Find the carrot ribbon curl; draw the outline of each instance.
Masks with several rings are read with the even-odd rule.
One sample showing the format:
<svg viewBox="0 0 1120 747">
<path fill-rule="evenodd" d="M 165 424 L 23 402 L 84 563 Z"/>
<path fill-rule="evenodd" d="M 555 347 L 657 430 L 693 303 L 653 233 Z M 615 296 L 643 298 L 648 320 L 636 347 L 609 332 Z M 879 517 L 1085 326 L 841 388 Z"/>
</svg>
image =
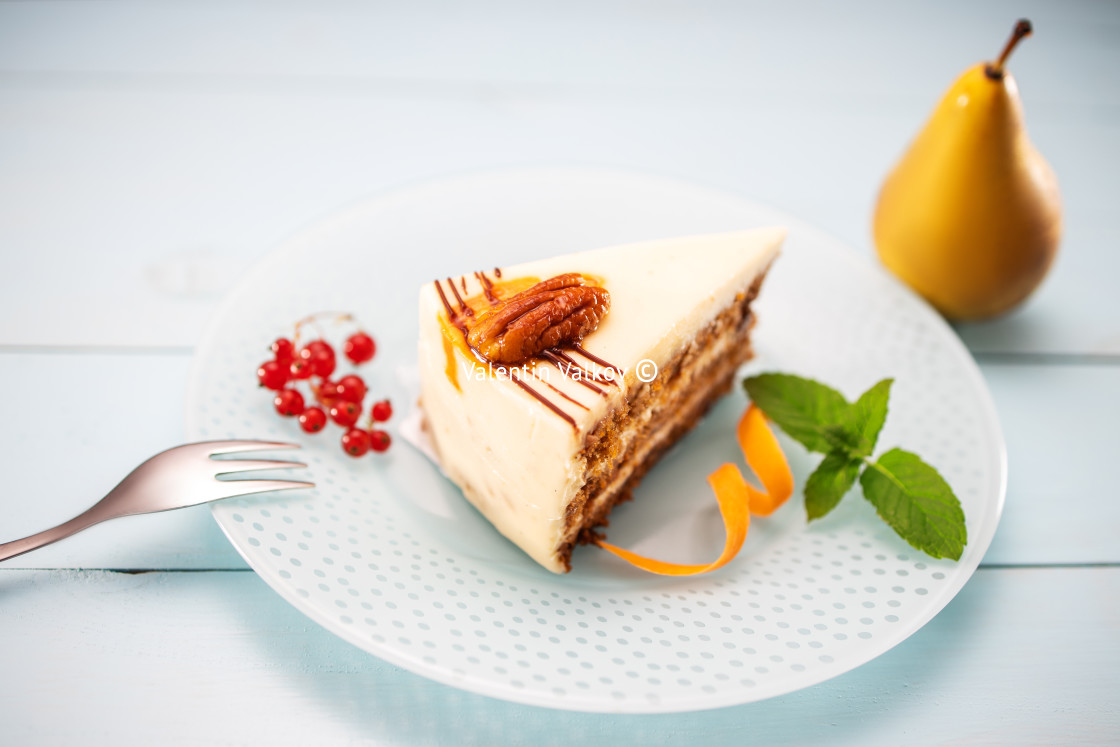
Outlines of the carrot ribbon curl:
<svg viewBox="0 0 1120 747">
<path fill-rule="evenodd" d="M 644 557 L 599 539 L 595 544 L 637 567 L 652 573 L 673 576 L 685 576 L 705 573 L 722 567 L 735 557 L 744 543 L 750 524 L 751 514 L 768 516 L 785 502 L 793 492 L 793 477 L 784 454 L 763 413 L 752 403 L 738 422 L 737 438 L 745 460 L 762 484 L 762 490 L 748 483 L 734 464 L 726 463 L 710 474 L 707 479 L 717 499 L 726 532 L 725 546 L 718 558 L 707 564 L 677 564 Z"/>
</svg>

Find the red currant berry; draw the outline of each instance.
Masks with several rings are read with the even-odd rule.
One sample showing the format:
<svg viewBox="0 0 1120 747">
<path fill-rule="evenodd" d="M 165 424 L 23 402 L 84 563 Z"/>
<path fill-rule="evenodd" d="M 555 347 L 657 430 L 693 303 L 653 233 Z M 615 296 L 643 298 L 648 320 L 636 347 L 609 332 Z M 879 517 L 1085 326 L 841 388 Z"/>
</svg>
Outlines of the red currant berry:
<svg viewBox="0 0 1120 747">
<path fill-rule="evenodd" d="M 370 438 L 370 447 L 377 452 L 384 452 L 390 447 L 391 443 L 390 435 L 385 430 L 375 429 L 369 432 Z"/>
<path fill-rule="evenodd" d="M 393 410 L 390 401 L 386 399 L 377 402 L 372 406 L 371 413 L 373 420 L 377 422 L 384 422 L 388 420 L 392 417 Z"/>
<path fill-rule="evenodd" d="M 371 446 L 371 440 L 368 432 L 358 428 L 352 428 L 343 435 L 341 441 L 343 449 L 350 455 L 354 457 L 358 457 L 362 456 L 368 452 Z"/>
<path fill-rule="evenodd" d="M 341 378 L 338 382 L 336 388 L 337 397 L 343 400 L 358 403 L 360 404 L 366 393 L 367 389 L 365 384 L 361 377 L 353 374 L 349 374 Z"/>
<path fill-rule="evenodd" d="M 323 429 L 327 422 L 327 418 L 326 414 L 322 408 L 317 406 L 312 406 L 303 411 L 299 416 L 299 422 L 300 426 L 305 432 L 312 433 L 316 433 Z"/>
<path fill-rule="evenodd" d="M 309 362 L 300 358 L 296 358 L 290 365 L 290 375 L 292 379 L 301 380 L 305 380 L 310 378 L 312 374 L 312 367 Z"/>
<path fill-rule="evenodd" d="M 258 379 L 261 386 L 273 390 L 282 390 L 289 380 L 289 373 L 288 368 L 277 361 L 273 360 L 261 364 L 257 371 Z"/>
<path fill-rule="evenodd" d="M 345 427 L 349 427 L 355 424 L 361 415 L 361 408 L 357 403 L 340 401 L 330 407 L 330 417 L 332 421 L 341 426 Z"/>
<path fill-rule="evenodd" d="M 272 343 L 271 350 L 277 362 L 283 365 L 289 365 L 294 358 L 295 352 L 293 343 L 288 338 L 279 338 Z"/>
<path fill-rule="evenodd" d="M 334 353 L 332 346 L 324 340 L 320 339 L 316 339 L 307 343 L 300 351 L 299 356 L 305 358 L 309 358 L 317 354 L 322 353 L 333 355 Z"/>
<path fill-rule="evenodd" d="M 376 346 L 374 341 L 369 335 L 364 332 L 359 331 L 348 338 L 345 343 L 344 350 L 346 357 L 355 364 L 361 364 L 367 362 L 373 358 L 376 350 Z"/>
<path fill-rule="evenodd" d="M 313 340 L 299 351 L 299 358 L 309 363 L 313 374 L 325 378 L 329 377 L 334 372 L 336 365 L 336 358 L 333 348 L 323 340 Z"/>
<path fill-rule="evenodd" d="M 324 380 L 318 386 L 314 388 L 317 400 L 328 407 L 340 398 L 338 387 L 338 383 L 330 380 Z"/>
<path fill-rule="evenodd" d="M 288 417 L 300 415 L 305 409 L 303 397 L 299 391 L 292 389 L 283 389 L 277 393 L 274 399 L 274 405 L 277 411 L 280 415 Z"/>
</svg>

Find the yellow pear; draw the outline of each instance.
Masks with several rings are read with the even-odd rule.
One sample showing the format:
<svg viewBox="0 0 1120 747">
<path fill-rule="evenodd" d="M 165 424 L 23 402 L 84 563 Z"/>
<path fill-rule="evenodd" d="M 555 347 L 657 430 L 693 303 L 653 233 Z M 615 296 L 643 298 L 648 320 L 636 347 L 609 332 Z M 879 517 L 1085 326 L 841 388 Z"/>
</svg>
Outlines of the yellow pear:
<svg viewBox="0 0 1120 747">
<path fill-rule="evenodd" d="M 874 236 L 880 258 L 887 267 L 950 320 L 983 319 L 1005 312 L 1026 299 L 1044 278 L 1057 251 L 1061 230 L 1061 209 L 1057 182 L 1052 170 L 1027 137 L 1017 84 L 1003 66 L 1018 41 L 1031 33 L 1030 21 L 1021 20 L 996 62 L 979 64 L 965 71 L 943 97 L 932 116 L 883 184 L 874 217 Z"/>
</svg>

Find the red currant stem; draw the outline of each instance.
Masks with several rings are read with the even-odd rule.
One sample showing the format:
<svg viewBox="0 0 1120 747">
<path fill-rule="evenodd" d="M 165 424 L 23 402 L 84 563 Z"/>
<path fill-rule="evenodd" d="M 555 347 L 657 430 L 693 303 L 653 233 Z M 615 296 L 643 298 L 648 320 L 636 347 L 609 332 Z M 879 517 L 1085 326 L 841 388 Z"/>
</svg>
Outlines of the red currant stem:
<svg viewBox="0 0 1120 747">
<path fill-rule="evenodd" d="M 299 348 L 299 340 L 302 327 L 309 324 L 314 325 L 316 330 L 319 334 L 320 338 L 325 337 L 321 328 L 316 323 L 327 317 L 334 324 L 341 324 L 345 322 L 351 322 L 357 325 L 357 321 L 353 315 L 349 312 L 327 311 L 322 311 L 311 314 L 301 319 L 295 323 L 292 340 L 294 349 L 298 352 Z"/>
<path fill-rule="evenodd" d="M 307 316 L 297 322 L 296 325 L 297 329 L 302 325 L 321 321 L 325 318 L 329 318 L 332 323 L 337 324 L 349 321 L 354 321 L 354 317 L 349 312 L 325 311 L 315 313 Z"/>
</svg>

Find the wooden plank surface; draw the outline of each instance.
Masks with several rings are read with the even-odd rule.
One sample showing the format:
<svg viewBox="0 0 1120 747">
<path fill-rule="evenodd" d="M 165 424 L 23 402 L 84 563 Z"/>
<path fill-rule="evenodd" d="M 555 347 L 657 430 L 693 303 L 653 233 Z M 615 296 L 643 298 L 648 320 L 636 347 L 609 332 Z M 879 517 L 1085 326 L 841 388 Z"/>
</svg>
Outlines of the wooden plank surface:
<svg viewBox="0 0 1120 747">
<path fill-rule="evenodd" d="M 753 197 L 806 219 L 870 254 L 870 216 L 881 180 L 955 74 L 997 48 L 1018 9 L 991 4 L 963 25 L 958 10 L 927 10 L 919 34 L 912 16 L 877 4 L 859 15 L 814 2 L 795 8 L 716 6 L 690 14 L 679 8 L 637 13 L 623 5 L 491 9 L 467 18 L 447 6 L 388 10 L 348 5 L 298 11 L 290 7 L 17 3 L 0 5 L 0 164 L 0 237 L 10 268 L 0 279 L 0 345 L 192 346 L 216 302 L 251 262 L 300 227 L 371 193 L 451 172 L 550 163 L 595 163 L 675 176 Z M 1117 14 L 1111 4 L 1032 7 L 1039 32 L 1015 57 L 1033 139 L 1058 172 L 1066 202 L 1066 235 L 1061 261 L 1031 306 L 1013 317 L 961 330 L 974 351 L 1115 355 L 1120 353 L 1120 304 L 1108 280 L 1120 271 L 1118 253 L 1102 250 L 1119 239 L 1111 214 L 1120 194 L 1117 92 L 1120 56 L 1107 33 Z M 787 51 L 791 23 L 806 56 Z M 254 44 L 237 43 L 251 27 Z"/>
<path fill-rule="evenodd" d="M 900 646 L 857 670 L 798 693 L 739 707 L 677 715 L 625 716 L 575 714 L 501 702 L 439 685 L 391 666 L 350 646 L 309 622 L 250 573 L 145 573 L 0 571 L 0 672 L 0 743 L 258 744 L 499 745 L 638 744 L 791 744 L 912 745 L 1003 743 L 1010 734 L 1014 744 L 1115 743 L 1120 735 L 1115 695 L 1120 687 L 1120 646 L 1114 633 L 1120 624 L 1120 568 L 1074 568 L 1041 570 L 983 570 L 939 616 Z"/>
<path fill-rule="evenodd" d="M 859 106 L 869 99 L 928 107 L 928 98 L 947 86 L 945 60 L 953 60 L 960 68 L 996 54 L 1017 17 L 1033 18 L 1038 37 L 1016 54 L 1016 66 L 1046 91 L 1035 95 L 1059 116 L 1114 115 L 1120 84 L 1110 73 L 1120 62 L 1113 35 L 1120 13 L 1115 7 L 1086 0 L 1062 3 L 999 1 L 978 6 L 944 3 L 915 10 L 882 0 L 866 1 L 852 9 L 822 0 L 797 0 L 777 6 L 762 2 L 665 3 L 637 8 L 621 0 L 526 4 L 497 0 L 474 4 L 469 11 L 448 0 L 399 5 L 328 2 L 305 5 L 242 2 L 213 5 L 168 2 L 138 6 L 120 2 L 32 4 L 12 3 L 0 8 L 0 69 L 28 75 L 123 75 L 137 81 L 160 75 L 219 85 L 285 79 L 280 85 L 303 87 L 367 83 L 414 94 L 459 88 L 477 96 L 504 87 L 535 93 L 561 91 L 651 94 L 688 90 L 715 93 L 773 91 Z"/>
<path fill-rule="evenodd" d="M 179 351 L 161 354 L 128 352 L 115 354 L 73 353 L 0 353 L 0 359 L 9 365 L 3 382 L 13 392 L 49 392 L 54 414 L 46 420 L 41 417 L 42 396 L 18 396 L 11 401 L 10 422 L 22 427 L 0 429 L 0 452 L 7 456 L 8 483 L 0 495 L 0 525 L 4 541 L 32 534 L 76 516 L 113 488 L 125 475 L 151 455 L 185 441 L 182 412 L 190 355 Z M 4 567 L 66 568 L 243 568 L 247 567 L 221 533 L 206 506 L 199 506 L 175 512 L 124 518 L 95 527 L 68 540 L 6 562 Z"/>
<path fill-rule="evenodd" d="M 250 264 L 295 231 L 371 194 L 462 171 L 557 164 L 619 167 L 694 181 L 771 204 L 834 234 L 871 259 L 870 215 L 883 177 L 956 74 L 997 51 L 1016 17 L 1029 16 L 1037 30 L 1013 58 L 1032 138 L 1060 176 L 1066 228 L 1059 261 L 1039 293 L 1018 314 L 958 328 L 990 384 L 1008 443 L 1010 478 L 1005 517 L 980 571 L 943 613 L 895 650 L 831 682 L 762 703 L 710 712 L 644 717 L 590 716 L 513 705 L 438 685 L 369 656 L 327 633 L 280 599 L 249 571 L 203 508 L 118 521 L 0 566 L 0 744 L 119 743 L 422 744 L 769 744 L 1120 743 L 1117 526 L 1120 506 L 1109 475 L 1120 408 L 1120 231 L 1114 216 L 1120 193 L 1120 5 L 1093 1 L 900 4 L 877 0 L 771 3 L 483 2 L 348 3 L 132 2 L 0 2 L 0 381 L 8 394 L 0 444 L 7 480 L 0 497 L 0 540 L 35 531 L 79 512 L 146 456 L 183 438 L 182 394 L 201 327 Z M 127 575 L 100 569 L 159 569 Z"/>
</svg>

